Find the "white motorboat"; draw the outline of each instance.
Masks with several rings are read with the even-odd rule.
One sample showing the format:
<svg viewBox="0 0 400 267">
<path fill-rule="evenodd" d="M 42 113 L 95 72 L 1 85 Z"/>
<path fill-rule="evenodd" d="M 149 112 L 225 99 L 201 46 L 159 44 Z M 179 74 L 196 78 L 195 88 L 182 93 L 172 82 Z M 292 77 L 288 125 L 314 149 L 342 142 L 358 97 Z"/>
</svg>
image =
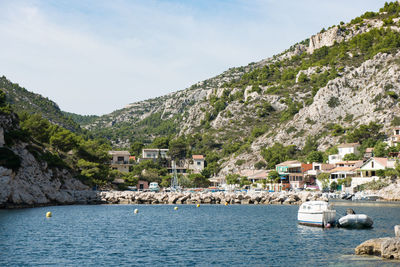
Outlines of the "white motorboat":
<svg viewBox="0 0 400 267">
<path fill-rule="evenodd" d="M 328 202 L 322 201 L 310 201 L 302 204 L 298 211 L 298 223 L 304 225 L 324 227 L 329 227 L 334 225 L 336 216 L 336 212 Z"/>
<path fill-rule="evenodd" d="M 371 228 L 373 224 L 373 223 L 372 219 L 368 216 L 364 214 L 346 214 L 348 215 L 342 217 L 338 220 L 338 224 L 340 227 L 351 228 Z"/>
</svg>

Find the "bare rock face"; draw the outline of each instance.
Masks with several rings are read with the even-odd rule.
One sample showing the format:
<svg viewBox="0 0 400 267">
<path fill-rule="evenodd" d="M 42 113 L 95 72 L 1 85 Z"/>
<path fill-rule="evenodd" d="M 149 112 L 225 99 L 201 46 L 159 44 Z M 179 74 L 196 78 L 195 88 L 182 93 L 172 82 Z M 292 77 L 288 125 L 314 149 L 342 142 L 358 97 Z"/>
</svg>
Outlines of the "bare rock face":
<svg viewBox="0 0 400 267">
<path fill-rule="evenodd" d="M 385 238 L 383 238 L 371 239 L 364 242 L 355 248 L 355 254 L 358 255 L 370 255 L 381 256 L 382 254 L 382 244 L 387 241 L 391 240 L 393 238 L 387 237 Z"/>
<path fill-rule="evenodd" d="M 355 248 L 355 255 L 371 255 L 380 256 L 384 259 L 391 259 L 400 260 L 400 240 L 399 233 L 400 225 L 396 225 L 394 229 L 395 231 L 395 237 L 389 237 L 373 239 L 368 240 L 364 242 Z"/>
<path fill-rule="evenodd" d="M 15 172 L 0 166 L 0 207 L 19 206 L 30 206 L 52 204 L 52 203 L 67 204 L 75 203 L 76 200 L 73 191 L 85 190 L 89 189 L 78 180 L 73 177 L 69 172 L 56 169 L 48 169 L 36 160 L 25 148 L 25 144 L 20 144 L 12 148 L 14 152 L 21 158 L 21 167 Z"/>
<path fill-rule="evenodd" d="M 321 33 L 311 36 L 308 51 L 309 53 L 313 53 L 315 50 L 320 48 L 324 46 L 331 46 L 336 42 L 340 42 L 344 40 L 344 33 L 336 26 L 322 33 Z"/>
<path fill-rule="evenodd" d="M 391 238 L 391 239 L 384 242 L 383 242 L 381 246 L 382 250 L 381 254 L 382 258 L 389 259 L 394 259 L 399 260 L 400 258 L 400 238 Z"/>
</svg>

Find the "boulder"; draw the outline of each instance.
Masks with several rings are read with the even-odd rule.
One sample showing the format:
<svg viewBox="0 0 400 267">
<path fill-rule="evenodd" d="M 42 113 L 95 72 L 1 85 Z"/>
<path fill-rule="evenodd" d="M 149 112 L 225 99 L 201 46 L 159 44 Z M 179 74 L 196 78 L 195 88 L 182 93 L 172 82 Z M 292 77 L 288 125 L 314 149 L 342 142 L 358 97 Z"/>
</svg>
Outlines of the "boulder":
<svg viewBox="0 0 400 267">
<path fill-rule="evenodd" d="M 385 259 L 393 259 L 400 260 L 400 238 L 396 237 L 398 238 L 392 238 L 389 240 L 382 242 L 381 247 L 381 257 Z"/>
<path fill-rule="evenodd" d="M 355 252 L 356 255 L 369 255 L 380 256 L 385 259 L 393 259 L 400 260 L 400 237 L 391 238 L 393 237 L 387 237 L 385 238 L 380 238 L 368 240 L 356 247 Z"/>
<path fill-rule="evenodd" d="M 355 254 L 358 255 L 370 255 L 381 256 L 382 254 L 382 243 L 383 243 L 390 240 L 392 238 L 388 237 L 385 237 L 387 238 L 383 238 L 371 239 L 364 242 L 355 248 Z"/>
</svg>

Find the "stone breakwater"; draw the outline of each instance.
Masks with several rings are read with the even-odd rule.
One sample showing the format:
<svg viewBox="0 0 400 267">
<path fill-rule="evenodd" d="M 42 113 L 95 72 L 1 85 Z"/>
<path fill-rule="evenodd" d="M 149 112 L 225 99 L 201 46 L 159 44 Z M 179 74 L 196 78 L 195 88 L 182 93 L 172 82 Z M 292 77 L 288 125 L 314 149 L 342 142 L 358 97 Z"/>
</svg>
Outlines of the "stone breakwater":
<svg viewBox="0 0 400 267">
<path fill-rule="evenodd" d="M 210 192 L 205 193 L 177 192 L 143 192 L 121 191 L 104 191 L 99 193 L 99 198 L 97 202 L 112 204 L 226 204 L 261 204 L 272 204 L 299 205 L 305 201 L 318 200 L 328 201 L 328 199 L 320 193 L 314 192 L 301 192 L 297 193 L 285 192 L 278 192 L 270 193 L 266 192 L 258 193 Z"/>
<path fill-rule="evenodd" d="M 364 242 L 355 248 L 355 255 L 368 255 L 379 256 L 385 259 L 391 259 L 400 260 L 400 225 L 395 225 L 395 237 L 390 237 L 371 239 Z"/>
</svg>

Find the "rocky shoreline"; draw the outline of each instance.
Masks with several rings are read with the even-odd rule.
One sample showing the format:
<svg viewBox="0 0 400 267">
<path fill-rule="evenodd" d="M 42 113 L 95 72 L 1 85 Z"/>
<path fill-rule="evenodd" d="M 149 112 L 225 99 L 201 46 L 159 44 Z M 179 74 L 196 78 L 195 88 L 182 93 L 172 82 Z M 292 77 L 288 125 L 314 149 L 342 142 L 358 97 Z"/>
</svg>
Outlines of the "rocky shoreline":
<svg viewBox="0 0 400 267">
<path fill-rule="evenodd" d="M 26 202 L 6 202 L 1 204 L 0 208 L 22 208 L 59 205 L 90 204 L 219 204 L 254 205 L 282 204 L 283 205 L 299 205 L 305 201 L 316 200 L 328 201 L 328 198 L 321 193 L 317 192 L 301 192 L 297 193 L 287 192 L 275 192 L 271 193 L 267 192 L 254 193 L 238 192 L 169 192 L 145 192 L 123 191 L 97 191 L 83 190 L 79 191 L 71 190 L 61 190 L 58 195 L 64 197 L 59 197 L 50 201 L 24 203 Z"/>
<path fill-rule="evenodd" d="M 395 229 L 395 237 L 388 237 L 372 239 L 366 241 L 361 244 L 355 248 L 355 255 L 362 255 L 379 256 L 384 259 L 390 259 L 400 260 L 400 225 L 396 225 L 394 229 Z"/>
<path fill-rule="evenodd" d="M 231 192 L 203 192 L 199 193 L 185 192 L 179 193 L 181 192 L 143 192 L 121 191 L 104 191 L 99 193 L 100 200 L 102 203 L 115 204 L 226 204 L 243 204 L 247 205 L 252 204 L 272 204 L 299 205 L 305 201 L 314 200 L 322 200 L 327 201 L 328 199 L 321 194 L 323 193 L 307 192 L 292 193 L 290 192 L 275 192 L 271 193 L 267 192 L 253 193 L 239 192 L 241 193 Z"/>
<path fill-rule="evenodd" d="M 12 209 L 13 208 L 23 208 L 58 205 L 101 204 L 221 204 L 244 205 L 267 205 L 271 204 L 280 205 L 299 205 L 307 201 L 317 200 L 328 201 L 328 195 L 330 198 L 334 197 L 325 193 L 304 191 L 300 192 L 202 192 L 146 192 L 124 191 L 102 191 L 80 190 L 60 190 L 55 197 L 42 199 L 44 201 L 36 201 L 32 199 L 28 202 L 23 201 L 24 197 L 17 201 L 0 203 L 0 208 Z"/>
</svg>

